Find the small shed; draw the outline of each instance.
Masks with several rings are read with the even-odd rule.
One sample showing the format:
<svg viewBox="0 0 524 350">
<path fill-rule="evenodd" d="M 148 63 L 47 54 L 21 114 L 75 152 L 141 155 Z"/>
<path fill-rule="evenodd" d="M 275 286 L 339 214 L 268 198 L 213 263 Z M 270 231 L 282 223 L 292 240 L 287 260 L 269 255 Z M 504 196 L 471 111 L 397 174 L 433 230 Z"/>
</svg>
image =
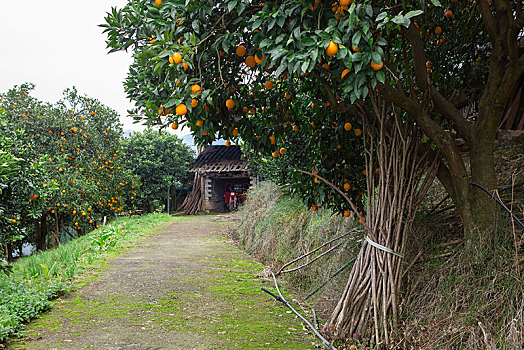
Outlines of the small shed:
<svg viewBox="0 0 524 350">
<path fill-rule="evenodd" d="M 194 180 L 193 189 L 191 193 L 186 199 L 182 207 L 186 214 L 190 215 L 199 212 L 226 212 L 235 209 L 238 204 L 243 201 L 246 192 L 257 185 L 258 180 L 257 175 L 253 173 L 249 170 L 248 163 L 243 154 L 239 146 L 230 146 L 215 145 L 207 147 L 199 154 L 197 158 L 189 167 L 188 171 L 194 173 Z"/>
</svg>

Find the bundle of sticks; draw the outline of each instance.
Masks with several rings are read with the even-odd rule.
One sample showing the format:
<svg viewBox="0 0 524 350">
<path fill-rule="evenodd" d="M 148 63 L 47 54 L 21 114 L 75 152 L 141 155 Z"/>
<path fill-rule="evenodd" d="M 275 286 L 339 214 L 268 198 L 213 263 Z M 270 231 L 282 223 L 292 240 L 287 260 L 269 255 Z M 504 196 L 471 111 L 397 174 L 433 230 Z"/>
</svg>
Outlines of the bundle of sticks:
<svg viewBox="0 0 524 350">
<path fill-rule="evenodd" d="M 196 171 L 192 191 L 188 194 L 181 206 L 180 209 L 182 211 L 187 215 L 194 215 L 195 213 L 203 211 L 204 207 L 204 203 L 201 188 L 202 180 L 202 176 Z"/>
</svg>

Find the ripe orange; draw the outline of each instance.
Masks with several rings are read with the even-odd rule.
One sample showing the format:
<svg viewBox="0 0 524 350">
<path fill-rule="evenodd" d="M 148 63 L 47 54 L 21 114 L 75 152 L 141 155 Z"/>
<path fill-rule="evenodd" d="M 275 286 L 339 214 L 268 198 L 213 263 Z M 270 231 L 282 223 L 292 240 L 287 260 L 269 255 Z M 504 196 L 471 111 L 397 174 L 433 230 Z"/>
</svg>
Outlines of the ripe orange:
<svg viewBox="0 0 524 350">
<path fill-rule="evenodd" d="M 432 66 L 432 62 L 428 60 L 426 63 L 426 67 L 429 68 L 433 67 Z"/>
<path fill-rule="evenodd" d="M 265 55 L 260 55 L 260 53 L 256 53 L 258 54 L 255 54 L 254 58 L 256 63 L 258 64 L 262 64 L 263 60 L 265 59 Z M 260 56 L 262 57 L 259 57 Z"/>
<path fill-rule="evenodd" d="M 192 95 L 198 94 L 200 96 L 202 92 L 201 89 L 201 87 L 197 84 L 196 84 L 191 87 L 192 93 Z"/>
<path fill-rule="evenodd" d="M 362 130 L 360 129 L 356 129 L 355 132 L 355 136 L 359 136 L 362 135 Z"/>
<path fill-rule="evenodd" d="M 349 183 L 345 182 L 343 187 L 345 188 L 343 189 L 347 191 L 350 190 L 351 187 Z"/>
<path fill-rule="evenodd" d="M 267 90 L 271 90 L 273 88 L 274 84 L 270 81 L 266 81 L 265 85 L 265 89 Z"/>
<path fill-rule="evenodd" d="M 292 97 L 291 93 L 290 92 L 286 92 L 285 94 L 285 98 L 287 99 L 291 99 Z"/>
<path fill-rule="evenodd" d="M 329 56 L 334 56 L 337 54 L 338 50 L 338 44 L 337 44 L 332 41 L 330 41 L 327 48 L 326 49 L 326 54 Z"/>
<path fill-rule="evenodd" d="M 187 112 L 187 108 L 185 104 L 179 104 L 176 108 L 175 110 L 176 114 L 181 116 L 186 115 Z"/>
<path fill-rule="evenodd" d="M 346 131 L 350 131 L 352 128 L 352 124 L 348 122 L 344 124 L 344 128 Z"/>
<path fill-rule="evenodd" d="M 235 128 L 235 129 L 232 130 L 232 134 L 233 136 L 237 136 L 239 134 L 239 130 Z"/>
<path fill-rule="evenodd" d="M 377 64 L 373 61 L 371 61 L 371 67 L 376 71 L 378 71 L 382 69 L 383 67 L 383 62 L 382 60 L 380 64 Z"/>
<path fill-rule="evenodd" d="M 191 104 L 192 108 L 196 108 L 198 105 L 198 101 L 196 99 L 192 99 Z"/>
<path fill-rule="evenodd" d="M 174 64 L 175 63 L 174 60 L 173 56 L 169 56 L 169 62 L 170 64 Z"/>
<path fill-rule="evenodd" d="M 351 5 L 354 1 L 355 0 L 340 0 L 339 3 L 342 6 L 347 6 Z"/>
<path fill-rule="evenodd" d="M 296 125 L 294 125 L 293 128 L 294 131 L 298 131 L 299 129 L 300 128 Z"/>
<path fill-rule="evenodd" d="M 440 34 L 442 33 L 442 28 L 439 26 L 438 25 L 435 29 L 435 34 L 439 35 Z"/>
<path fill-rule="evenodd" d="M 248 108 L 247 107 L 243 107 L 243 109 L 242 109 L 244 113 L 247 113 L 248 112 Z"/>
<path fill-rule="evenodd" d="M 173 59 L 173 60 L 175 64 L 178 64 L 182 62 L 182 57 L 180 53 L 176 52 L 175 52 L 173 56 L 172 55 Z"/>
<path fill-rule="evenodd" d="M 341 79 L 343 79 L 350 71 L 350 69 L 346 69 L 348 68 L 344 69 L 341 75 Z"/>
<path fill-rule="evenodd" d="M 286 149 L 284 148 L 280 148 L 279 153 L 282 155 L 286 154 Z"/>
<path fill-rule="evenodd" d="M 231 146 L 231 142 L 229 140 L 225 142 L 225 144 L 227 147 Z"/>
<path fill-rule="evenodd" d="M 449 19 L 453 17 L 453 13 L 450 9 L 446 9 L 444 12 L 445 17 Z"/>
<path fill-rule="evenodd" d="M 352 50 L 355 52 L 360 52 L 361 51 L 359 47 L 358 46 L 358 45 L 355 47 L 352 46 Z"/>
<path fill-rule="evenodd" d="M 228 99 L 226 102 L 226 107 L 230 109 L 234 108 L 235 104 L 234 100 L 232 99 Z"/>
<path fill-rule="evenodd" d="M 310 10 L 316 10 L 314 9 L 318 8 L 319 4 L 319 0 L 315 0 L 314 3 L 314 5 L 309 7 Z"/>
<path fill-rule="evenodd" d="M 155 0 L 154 5 L 156 7 L 157 7 L 162 4 L 162 0 Z"/>
<path fill-rule="evenodd" d="M 279 154 L 278 153 L 277 151 L 273 152 L 272 151 L 272 156 L 275 158 L 277 158 Z"/>
<path fill-rule="evenodd" d="M 254 56 L 248 56 L 245 61 L 245 63 L 248 67 L 252 68 L 255 67 L 256 63 Z"/>
<path fill-rule="evenodd" d="M 31 194 L 31 199 L 35 200 L 36 199 L 38 198 L 38 195 L 34 194 L 32 196 Z"/>
<path fill-rule="evenodd" d="M 196 123 L 196 127 L 197 126 L 199 127 L 203 125 L 203 121 L 202 120 L 198 120 Z"/>
<path fill-rule="evenodd" d="M 366 176 L 367 175 L 367 171 L 365 168 L 363 171 L 363 175 Z"/>
<path fill-rule="evenodd" d="M 375 174 L 377 174 L 377 176 L 380 172 L 380 169 L 378 168 L 376 169 L 375 170 Z"/>
<path fill-rule="evenodd" d="M 351 211 L 347 210 L 345 211 L 344 212 L 344 217 L 349 217 L 350 216 L 350 212 Z"/>
<path fill-rule="evenodd" d="M 270 136 L 269 138 L 272 145 L 273 143 L 273 146 L 276 142 L 276 140 L 274 136 Z"/>
<path fill-rule="evenodd" d="M 171 128 L 175 130 L 178 129 L 178 125 L 176 123 L 172 123 L 171 126 Z"/>
<path fill-rule="evenodd" d="M 186 72 L 189 67 L 189 65 L 188 64 L 184 62 L 183 65 L 184 72 L 185 70 Z"/>
<path fill-rule="evenodd" d="M 312 204 L 311 210 L 313 211 L 317 211 L 318 209 L 318 207 L 316 203 Z"/>
<path fill-rule="evenodd" d="M 243 57 L 246 53 L 246 49 L 245 46 L 241 45 L 236 48 L 236 53 L 239 57 Z"/>
</svg>

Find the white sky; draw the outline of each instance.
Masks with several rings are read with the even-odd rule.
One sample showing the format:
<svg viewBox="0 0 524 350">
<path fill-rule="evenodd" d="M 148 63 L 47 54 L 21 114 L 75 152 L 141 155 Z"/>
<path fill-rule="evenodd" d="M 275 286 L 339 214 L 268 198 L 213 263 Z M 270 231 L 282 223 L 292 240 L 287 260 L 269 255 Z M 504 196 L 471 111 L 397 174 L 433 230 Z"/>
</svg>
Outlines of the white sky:
<svg viewBox="0 0 524 350">
<path fill-rule="evenodd" d="M 105 41 L 106 37 L 98 25 L 104 23 L 104 17 L 111 7 L 123 7 L 128 0 L 98 0 L 80 1 L 36 0 L 13 1 L 1 0 L 0 7 L 0 92 L 4 92 L 15 85 L 31 82 L 37 85 L 32 95 L 44 101 L 55 102 L 60 99 L 65 88 L 75 86 L 81 95 L 85 94 L 98 99 L 104 104 L 116 110 L 120 115 L 124 129 L 143 130 L 138 124 L 132 124 L 132 119 L 127 117 L 127 110 L 132 108 L 132 104 L 127 98 L 122 85 L 132 61 L 131 55 L 124 52 L 107 54 Z M 188 134 L 187 129 L 176 134 Z"/>
</svg>

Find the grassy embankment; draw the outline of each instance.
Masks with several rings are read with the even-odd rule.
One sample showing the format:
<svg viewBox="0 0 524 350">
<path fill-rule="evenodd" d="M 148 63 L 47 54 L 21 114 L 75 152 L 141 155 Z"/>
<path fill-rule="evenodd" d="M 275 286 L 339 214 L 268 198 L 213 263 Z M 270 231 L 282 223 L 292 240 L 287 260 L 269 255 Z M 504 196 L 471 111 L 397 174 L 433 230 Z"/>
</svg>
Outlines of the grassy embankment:
<svg viewBox="0 0 524 350">
<path fill-rule="evenodd" d="M 78 283 L 74 283 L 75 277 L 95 269 L 103 268 L 106 258 L 121 253 L 125 248 L 133 245 L 139 238 L 152 232 L 152 228 L 174 219 L 166 214 L 152 214 L 147 216 L 118 218 L 110 224 L 72 241 L 50 250 L 20 259 L 12 265 L 12 272 L 8 275 L 0 271 L 0 345 L 10 334 L 16 334 L 23 329 L 24 324 L 51 307 L 53 299 L 73 289 Z"/>
<path fill-rule="evenodd" d="M 512 229 L 507 215 L 501 212 L 497 234 L 490 251 L 481 251 L 473 258 L 464 251 L 461 227 L 457 216 L 451 211 L 432 218 L 426 217 L 424 212 L 417 218 L 410 247 L 406 259 L 406 266 L 414 262 L 406 275 L 401 296 L 401 313 L 403 324 L 397 338 L 405 347 L 459 349 L 521 349 L 524 345 L 524 260 L 523 253 L 524 241 L 521 236 L 521 231 Z M 251 192 L 246 203 L 240 212 L 242 222 L 235 235 L 241 246 L 275 271 L 284 263 L 292 260 L 351 228 L 352 221 L 321 210 L 314 212 L 306 209 L 300 201 L 284 196 L 277 186 L 264 182 L 260 189 Z M 341 266 L 358 252 L 361 236 L 357 235 L 344 238 L 343 246 L 305 268 L 283 276 L 304 296 L 324 281 Z M 339 297 L 349 272 L 349 268 L 329 283 L 312 301 L 324 317 L 328 316 Z M 443 197 L 429 195 L 423 208 L 430 207 Z M 513 208 L 516 214 L 522 211 L 522 205 Z M 522 173 L 518 173 L 514 181 L 522 181 Z M 365 340 L 352 339 L 361 345 Z M 310 257 L 291 267 L 307 262 Z M 520 199 L 524 191 L 520 189 Z"/>
<path fill-rule="evenodd" d="M 262 261 L 265 265 L 270 266 L 275 272 L 284 264 L 353 229 L 355 225 L 353 219 L 335 215 L 330 211 L 320 209 L 316 212 L 309 210 L 298 200 L 285 196 L 275 183 L 263 182 L 260 188 L 250 193 L 246 202 L 240 211 L 241 223 L 235 234 L 235 238 L 242 248 Z M 296 271 L 283 274 L 287 281 L 293 285 L 303 297 L 315 290 L 318 286 L 326 281 L 340 268 L 357 255 L 361 244 L 362 234 L 357 232 L 336 241 L 315 253 L 291 265 L 287 269 L 291 269 L 309 262 L 319 254 L 336 245 L 342 244 L 329 253 L 307 266 Z M 347 274 L 351 267 L 350 265 L 344 272 L 340 274 L 310 299 L 323 319 L 326 317 L 340 296 L 341 286 L 346 282 Z"/>
</svg>

